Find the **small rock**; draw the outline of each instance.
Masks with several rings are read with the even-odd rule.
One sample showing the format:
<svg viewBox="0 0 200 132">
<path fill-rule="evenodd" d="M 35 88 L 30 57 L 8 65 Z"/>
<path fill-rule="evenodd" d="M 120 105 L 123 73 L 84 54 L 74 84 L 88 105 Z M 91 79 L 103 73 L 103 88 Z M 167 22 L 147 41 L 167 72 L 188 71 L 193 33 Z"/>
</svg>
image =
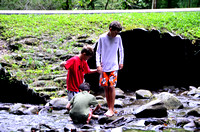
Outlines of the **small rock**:
<svg viewBox="0 0 200 132">
<path fill-rule="evenodd" d="M 68 104 L 68 100 L 65 98 L 56 98 L 52 99 L 49 103 L 48 105 L 48 102 L 46 106 L 52 106 L 53 108 L 53 109 L 57 110 L 66 109 L 66 105 Z"/>
<path fill-rule="evenodd" d="M 37 106 L 33 106 L 24 111 L 24 114 L 30 115 L 34 115 L 38 113 L 38 111 L 39 111 Z"/>
<path fill-rule="evenodd" d="M 47 114 L 52 112 L 53 108 L 49 106 L 45 106 L 45 108 L 42 108 L 38 113 L 38 115 L 47 115 Z"/>
<path fill-rule="evenodd" d="M 24 110 L 25 112 L 26 108 L 23 104 L 19 103 L 12 105 L 9 110 L 10 115 L 11 114 L 20 115 L 24 115 Z"/>
<path fill-rule="evenodd" d="M 136 94 L 136 99 L 150 99 L 152 95 L 152 94 L 149 90 L 145 90 L 141 89 L 142 90 L 138 90 L 134 93 Z"/>
</svg>

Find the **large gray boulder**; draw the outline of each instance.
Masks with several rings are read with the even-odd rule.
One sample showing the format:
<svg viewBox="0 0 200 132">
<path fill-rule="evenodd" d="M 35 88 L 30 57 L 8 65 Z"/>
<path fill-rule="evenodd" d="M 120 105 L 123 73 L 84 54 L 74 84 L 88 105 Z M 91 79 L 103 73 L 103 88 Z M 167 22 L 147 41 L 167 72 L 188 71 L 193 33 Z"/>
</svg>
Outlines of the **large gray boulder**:
<svg viewBox="0 0 200 132">
<path fill-rule="evenodd" d="M 167 109 L 164 105 L 161 100 L 156 100 L 152 101 L 144 105 L 140 106 L 140 107 L 135 109 L 133 112 L 134 115 L 138 118 L 146 118 L 153 117 L 160 118 L 165 117 L 169 114 L 167 114 Z"/>
<path fill-rule="evenodd" d="M 166 92 L 163 92 L 161 93 L 157 95 L 156 94 L 156 98 L 162 101 L 167 109 L 178 109 L 183 108 L 183 104 L 181 102 L 177 97 L 170 93 Z"/>
</svg>

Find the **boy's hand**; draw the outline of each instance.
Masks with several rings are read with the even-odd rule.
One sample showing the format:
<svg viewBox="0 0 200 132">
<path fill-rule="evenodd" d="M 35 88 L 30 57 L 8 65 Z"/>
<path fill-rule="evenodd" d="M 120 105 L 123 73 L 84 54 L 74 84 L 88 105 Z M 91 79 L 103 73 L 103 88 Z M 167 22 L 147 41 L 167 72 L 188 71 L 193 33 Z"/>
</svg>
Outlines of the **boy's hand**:
<svg viewBox="0 0 200 132">
<path fill-rule="evenodd" d="M 100 66 L 97 67 L 97 71 L 100 75 L 102 72 L 102 67 Z"/>
<path fill-rule="evenodd" d="M 66 61 L 64 61 L 60 63 L 60 67 L 65 67 Z"/>
<path fill-rule="evenodd" d="M 123 69 L 123 64 L 119 64 L 119 68 L 120 70 Z"/>
</svg>

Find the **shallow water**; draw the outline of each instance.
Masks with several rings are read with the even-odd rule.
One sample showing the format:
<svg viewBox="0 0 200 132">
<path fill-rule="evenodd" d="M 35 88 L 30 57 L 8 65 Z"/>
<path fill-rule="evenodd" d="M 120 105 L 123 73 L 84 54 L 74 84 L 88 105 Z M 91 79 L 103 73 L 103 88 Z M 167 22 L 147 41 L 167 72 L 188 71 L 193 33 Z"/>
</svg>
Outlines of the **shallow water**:
<svg viewBox="0 0 200 132">
<path fill-rule="evenodd" d="M 35 127 L 40 124 L 47 124 L 53 128 L 58 129 L 60 132 L 65 127 L 68 122 L 69 124 L 68 118 L 67 120 L 68 116 L 63 114 L 62 115 L 63 111 L 55 111 L 52 113 L 45 115 L 16 115 L 10 114 L 6 111 L 0 111 L 0 130 L 3 131 L 16 131 L 20 129 L 22 129 L 25 131 L 30 131 L 32 127 Z"/>
<path fill-rule="evenodd" d="M 68 114 L 63 114 L 67 111 L 65 110 L 54 110 L 52 111 L 54 112 L 43 115 L 17 115 L 9 114 L 9 112 L 1 109 L 0 114 L 0 130 L 3 131 L 18 131 L 22 130 L 27 131 L 31 131 L 31 128 L 38 128 L 38 125 L 43 124 L 45 124 L 52 128 L 57 130 L 60 132 L 64 132 L 64 128 L 68 128 L 70 129 L 74 127 L 73 123 L 70 119 Z M 145 119 L 136 119 L 131 122 L 127 124 L 120 127 L 115 128 L 103 129 L 100 127 L 103 126 L 98 124 L 97 120 L 93 120 L 93 123 L 91 124 L 93 128 L 86 131 L 95 132 L 105 132 L 109 131 L 125 132 L 136 131 L 155 130 L 156 132 L 156 126 L 151 125 L 147 126 L 144 125 L 144 123 Z M 183 109 L 173 110 L 168 110 L 168 115 L 167 119 L 172 122 L 170 125 L 165 127 L 165 129 L 170 129 L 174 128 L 175 130 L 172 131 L 193 131 L 193 129 L 189 128 L 188 129 L 178 128 L 174 125 L 173 124 L 174 119 L 178 118 L 179 117 L 183 117 L 187 110 L 192 108 L 200 104 L 198 99 L 191 98 L 187 96 L 177 96 L 180 100 L 183 103 L 184 107 Z M 117 109 L 114 109 L 118 111 L 117 115 L 120 116 L 118 117 L 123 116 L 129 119 L 133 118 L 132 111 L 132 109 L 136 107 L 136 105 L 131 105 L 130 101 L 124 99 L 124 103 L 129 104 L 122 108 L 115 108 Z M 82 126 L 80 125 L 75 125 L 76 128 L 77 126 L 77 131 L 81 131 L 80 127 Z M 129 100 L 132 94 L 130 94 L 130 93 L 125 96 L 129 98 Z M 46 131 L 44 130 L 50 129 L 43 127 L 40 129 Z"/>
</svg>

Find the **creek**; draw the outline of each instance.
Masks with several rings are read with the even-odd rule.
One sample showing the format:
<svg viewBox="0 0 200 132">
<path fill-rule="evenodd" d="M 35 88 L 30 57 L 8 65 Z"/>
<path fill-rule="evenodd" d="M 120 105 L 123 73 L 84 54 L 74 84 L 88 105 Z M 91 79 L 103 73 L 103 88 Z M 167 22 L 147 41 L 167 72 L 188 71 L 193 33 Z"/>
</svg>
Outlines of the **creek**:
<svg viewBox="0 0 200 132">
<path fill-rule="evenodd" d="M 6 110 L 0 110 L 0 131 L 30 131 L 34 129 L 42 131 L 48 131 L 53 130 L 61 132 L 63 131 L 70 130 L 75 128 L 78 131 L 101 132 L 114 131 L 121 132 L 140 131 L 150 130 L 154 131 L 169 130 L 173 129 L 175 131 L 193 131 L 197 128 L 191 126 L 183 127 L 177 126 L 178 119 L 184 118 L 187 111 L 191 109 L 200 105 L 199 99 L 191 96 L 187 96 L 182 94 L 176 94 L 176 96 L 182 103 L 184 107 L 181 109 L 167 110 L 169 116 L 162 118 L 136 118 L 132 113 L 133 109 L 137 108 L 137 106 L 146 103 L 147 99 L 136 99 L 138 100 L 133 99 L 136 93 L 128 91 L 130 92 L 125 92 L 125 98 L 119 100 L 123 101 L 125 105 L 121 108 L 119 107 L 114 109 L 117 111 L 115 115 L 116 119 L 125 118 L 125 124 L 123 124 L 123 119 L 121 125 L 119 125 L 120 123 L 114 127 L 104 124 L 99 124 L 97 119 L 92 119 L 90 124 L 83 127 L 83 124 L 76 125 L 69 119 L 69 114 L 65 114 L 66 109 L 60 110 L 53 110 L 52 113 L 48 113 L 39 115 L 17 115 L 11 114 Z M 0 105 L 9 106 L 14 105 L 11 103 L 0 103 Z M 186 119 L 193 120 L 198 119 L 198 117 L 191 116 Z M 164 123 L 156 123 L 156 120 L 165 121 Z M 163 89 L 158 92 L 152 92 L 154 95 L 159 93 L 159 92 L 164 90 Z M 175 91 L 180 92 L 179 89 Z M 105 107 L 107 106 L 102 106 Z M 102 116 L 104 115 L 99 115 Z"/>
</svg>

